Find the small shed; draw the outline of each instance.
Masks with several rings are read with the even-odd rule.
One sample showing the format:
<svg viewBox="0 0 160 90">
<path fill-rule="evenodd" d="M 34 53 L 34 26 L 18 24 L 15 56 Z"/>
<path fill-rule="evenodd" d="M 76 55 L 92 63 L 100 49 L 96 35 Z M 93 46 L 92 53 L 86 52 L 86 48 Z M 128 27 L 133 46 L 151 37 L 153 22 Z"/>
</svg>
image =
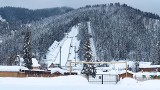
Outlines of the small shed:
<svg viewBox="0 0 160 90">
<path fill-rule="evenodd" d="M 0 66 L 0 77 L 24 77 L 25 75 L 19 71 L 23 70 L 28 70 L 28 68 L 21 66 Z"/>
<path fill-rule="evenodd" d="M 127 71 L 127 74 L 126 74 L 126 71 L 121 71 L 118 75 L 120 80 L 121 77 L 122 79 L 126 77 L 130 77 L 130 78 L 133 78 L 133 73 L 131 71 Z M 127 76 L 126 76 L 127 75 Z"/>
</svg>

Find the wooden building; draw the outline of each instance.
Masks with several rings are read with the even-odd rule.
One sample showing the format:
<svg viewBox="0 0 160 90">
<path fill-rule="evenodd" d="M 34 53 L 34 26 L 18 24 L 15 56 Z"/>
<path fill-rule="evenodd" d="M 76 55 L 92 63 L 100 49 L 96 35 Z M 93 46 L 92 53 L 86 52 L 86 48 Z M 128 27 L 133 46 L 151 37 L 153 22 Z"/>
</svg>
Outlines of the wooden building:
<svg viewBox="0 0 160 90">
<path fill-rule="evenodd" d="M 147 66 L 140 66 L 139 69 L 141 72 L 160 72 L 160 65 L 151 65 Z"/>
<path fill-rule="evenodd" d="M 118 74 L 120 80 L 122 77 L 122 79 L 126 77 L 134 78 L 133 77 L 133 73 L 129 71 L 128 70 L 126 75 L 126 72 L 122 72 Z"/>
<path fill-rule="evenodd" d="M 43 70 L 37 69 L 29 70 L 26 68 L 22 66 L 0 66 L 0 77 L 51 77 L 60 76 L 64 75 L 64 74 L 63 70 L 57 69 L 53 70 L 55 71 L 47 70 Z"/>
<path fill-rule="evenodd" d="M 25 75 L 22 71 L 21 73 L 21 70 L 28 70 L 28 69 L 22 66 L 0 66 L 0 77 L 25 77 Z"/>
</svg>

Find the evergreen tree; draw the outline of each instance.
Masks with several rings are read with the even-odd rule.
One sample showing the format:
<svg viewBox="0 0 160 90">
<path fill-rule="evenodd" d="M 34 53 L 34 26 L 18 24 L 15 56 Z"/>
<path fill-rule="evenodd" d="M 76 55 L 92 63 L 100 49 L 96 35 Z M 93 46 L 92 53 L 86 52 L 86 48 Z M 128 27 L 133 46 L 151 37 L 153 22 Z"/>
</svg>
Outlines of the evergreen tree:
<svg viewBox="0 0 160 90">
<path fill-rule="evenodd" d="M 23 58 L 25 63 L 25 67 L 29 68 L 27 69 L 32 69 L 32 63 L 31 50 L 31 44 L 30 39 L 31 33 L 30 32 L 26 32 L 24 39 L 24 45 L 23 50 L 24 54 Z"/>
<path fill-rule="evenodd" d="M 95 78 L 96 74 L 96 70 L 94 64 L 84 64 L 83 68 L 81 73 L 84 74 L 85 74 L 85 75 L 88 79 L 90 75 L 91 76 Z M 85 51 L 86 51 L 84 57 L 86 62 L 91 62 L 92 60 L 91 48 L 90 45 L 89 38 L 87 37 L 84 47 Z"/>
</svg>

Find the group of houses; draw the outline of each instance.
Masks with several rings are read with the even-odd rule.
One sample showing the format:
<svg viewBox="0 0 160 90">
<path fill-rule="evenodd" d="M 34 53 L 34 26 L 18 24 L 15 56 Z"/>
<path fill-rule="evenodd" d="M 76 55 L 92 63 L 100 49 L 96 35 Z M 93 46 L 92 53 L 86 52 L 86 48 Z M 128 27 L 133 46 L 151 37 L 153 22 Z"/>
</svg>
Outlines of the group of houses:
<svg viewBox="0 0 160 90">
<path fill-rule="evenodd" d="M 61 73 L 59 68 L 54 68 L 52 69 L 53 68 L 48 68 L 48 70 L 42 70 L 40 69 L 40 65 L 36 59 L 37 58 L 32 58 L 32 65 L 33 69 L 31 70 L 27 69 L 29 68 L 24 67 L 23 62 L 24 61 L 23 58 L 20 58 L 20 60 L 19 65 L 9 66 L 0 66 L 0 77 L 52 77 L 59 76 L 64 74 L 64 71 L 61 70 Z"/>
<path fill-rule="evenodd" d="M 138 80 L 158 79 L 160 79 L 160 65 L 152 65 L 151 62 L 139 62 L 138 66 L 139 67 L 135 66 L 135 63 L 131 61 L 127 61 L 129 62 L 123 63 L 118 63 L 110 64 L 109 66 L 103 67 L 96 67 L 96 77 L 91 77 L 91 76 L 87 78 L 90 83 L 99 83 L 103 84 L 108 83 L 116 83 L 121 79 L 126 78 L 124 77 L 129 77 L 134 78 Z M 70 74 L 74 75 L 81 74 L 80 71 L 82 70 L 78 69 L 80 70 L 73 68 L 72 72 L 69 71 L 69 69 L 64 69 L 60 68 L 58 64 L 51 63 L 49 64 L 47 69 L 46 70 L 42 70 L 40 69 L 40 65 L 36 59 L 37 58 L 32 58 L 32 65 L 33 69 L 31 70 L 27 69 L 29 68 L 24 67 L 23 62 L 23 58 L 20 58 L 20 62 L 19 66 L 0 66 L 0 77 L 52 77 L 66 75 L 70 75 Z M 134 70 L 135 68 L 137 69 L 138 67 L 138 71 Z M 121 62 L 126 62 L 124 61 L 118 61 Z M 127 65 L 125 64 L 127 63 Z"/>
<path fill-rule="evenodd" d="M 107 83 L 112 84 L 116 84 L 119 80 L 124 78 L 127 77 L 133 78 L 137 80 L 137 81 L 141 81 L 155 79 L 160 79 L 160 65 L 152 65 L 152 63 L 150 62 L 138 62 L 138 66 L 136 66 L 134 62 L 130 61 L 127 62 L 127 68 L 126 65 L 123 63 L 121 63 L 113 64 L 106 68 L 101 68 L 101 70 L 97 70 L 97 71 L 96 75 L 97 74 L 95 78 L 91 77 L 89 77 L 89 82 L 92 83 L 99 83 L 103 84 Z M 119 62 L 123 62 L 125 61 L 121 61 Z M 137 69 L 139 70 L 134 70 Z M 97 69 L 99 69 L 98 67 Z"/>
</svg>

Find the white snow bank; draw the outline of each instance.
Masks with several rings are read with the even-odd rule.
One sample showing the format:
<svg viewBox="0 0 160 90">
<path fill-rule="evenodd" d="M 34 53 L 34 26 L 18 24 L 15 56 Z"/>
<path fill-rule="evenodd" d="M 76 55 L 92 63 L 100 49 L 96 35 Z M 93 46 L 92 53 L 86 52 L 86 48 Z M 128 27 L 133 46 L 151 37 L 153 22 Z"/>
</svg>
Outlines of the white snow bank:
<svg viewBox="0 0 160 90">
<path fill-rule="evenodd" d="M 160 80 L 149 80 L 145 81 L 142 83 L 141 84 L 142 86 L 151 87 L 159 87 Z M 152 90 L 152 89 L 151 88 L 151 90 Z M 157 88 L 157 90 L 158 90 L 158 89 Z M 160 90 L 160 89 L 159 88 L 159 90 Z"/>
<path fill-rule="evenodd" d="M 136 80 L 132 78 L 123 78 L 125 79 L 121 79 L 118 83 L 120 85 L 124 85 L 129 86 L 138 85 L 137 82 L 138 84 L 137 80 Z"/>
<path fill-rule="evenodd" d="M 0 89 L 3 90 L 160 90 L 159 84 L 160 82 L 160 80 L 154 80 L 143 82 L 136 82 L 136 80 L 130 78 L 126 78 L 122 80 L 117 84 L 116 85 L 96 84 L 89 84 L 86 78 L 82 77 L 83 76 L 72 75 L 70 76 L 62 76 L 50 78 L 35 78 L 37 77 L 31 78 L 0 78 Z"/>
<path fill-rule="evenodd" d="M 0 84 L 1 82 L 0 86 L 5 85 L 9 85 L 13 86 L 11 85 L 15 86 L 13 85 L 24 86 L 30 86 L 32 87 L 37 86 L 41 87 L 41 85 L 44 86 L 51 86 L 55 87 L 53 86 L 69 85 L 74 85 L 72 86 L 77 85 L 84 84 L 88 84 L 88 83 L 87 79 L 81 76 L 78 76 L 71 75 L 67 76 L 62 76 L 50 78 L 39 78 L 35 77 L 23 78 L 0 78 Z M 21 89 L 23 90 L 22 87 Z M 29 89 L 32 90 L 34 89 Z M 2 90 L 4 90 L 3 88 Z"/>
</svg>

